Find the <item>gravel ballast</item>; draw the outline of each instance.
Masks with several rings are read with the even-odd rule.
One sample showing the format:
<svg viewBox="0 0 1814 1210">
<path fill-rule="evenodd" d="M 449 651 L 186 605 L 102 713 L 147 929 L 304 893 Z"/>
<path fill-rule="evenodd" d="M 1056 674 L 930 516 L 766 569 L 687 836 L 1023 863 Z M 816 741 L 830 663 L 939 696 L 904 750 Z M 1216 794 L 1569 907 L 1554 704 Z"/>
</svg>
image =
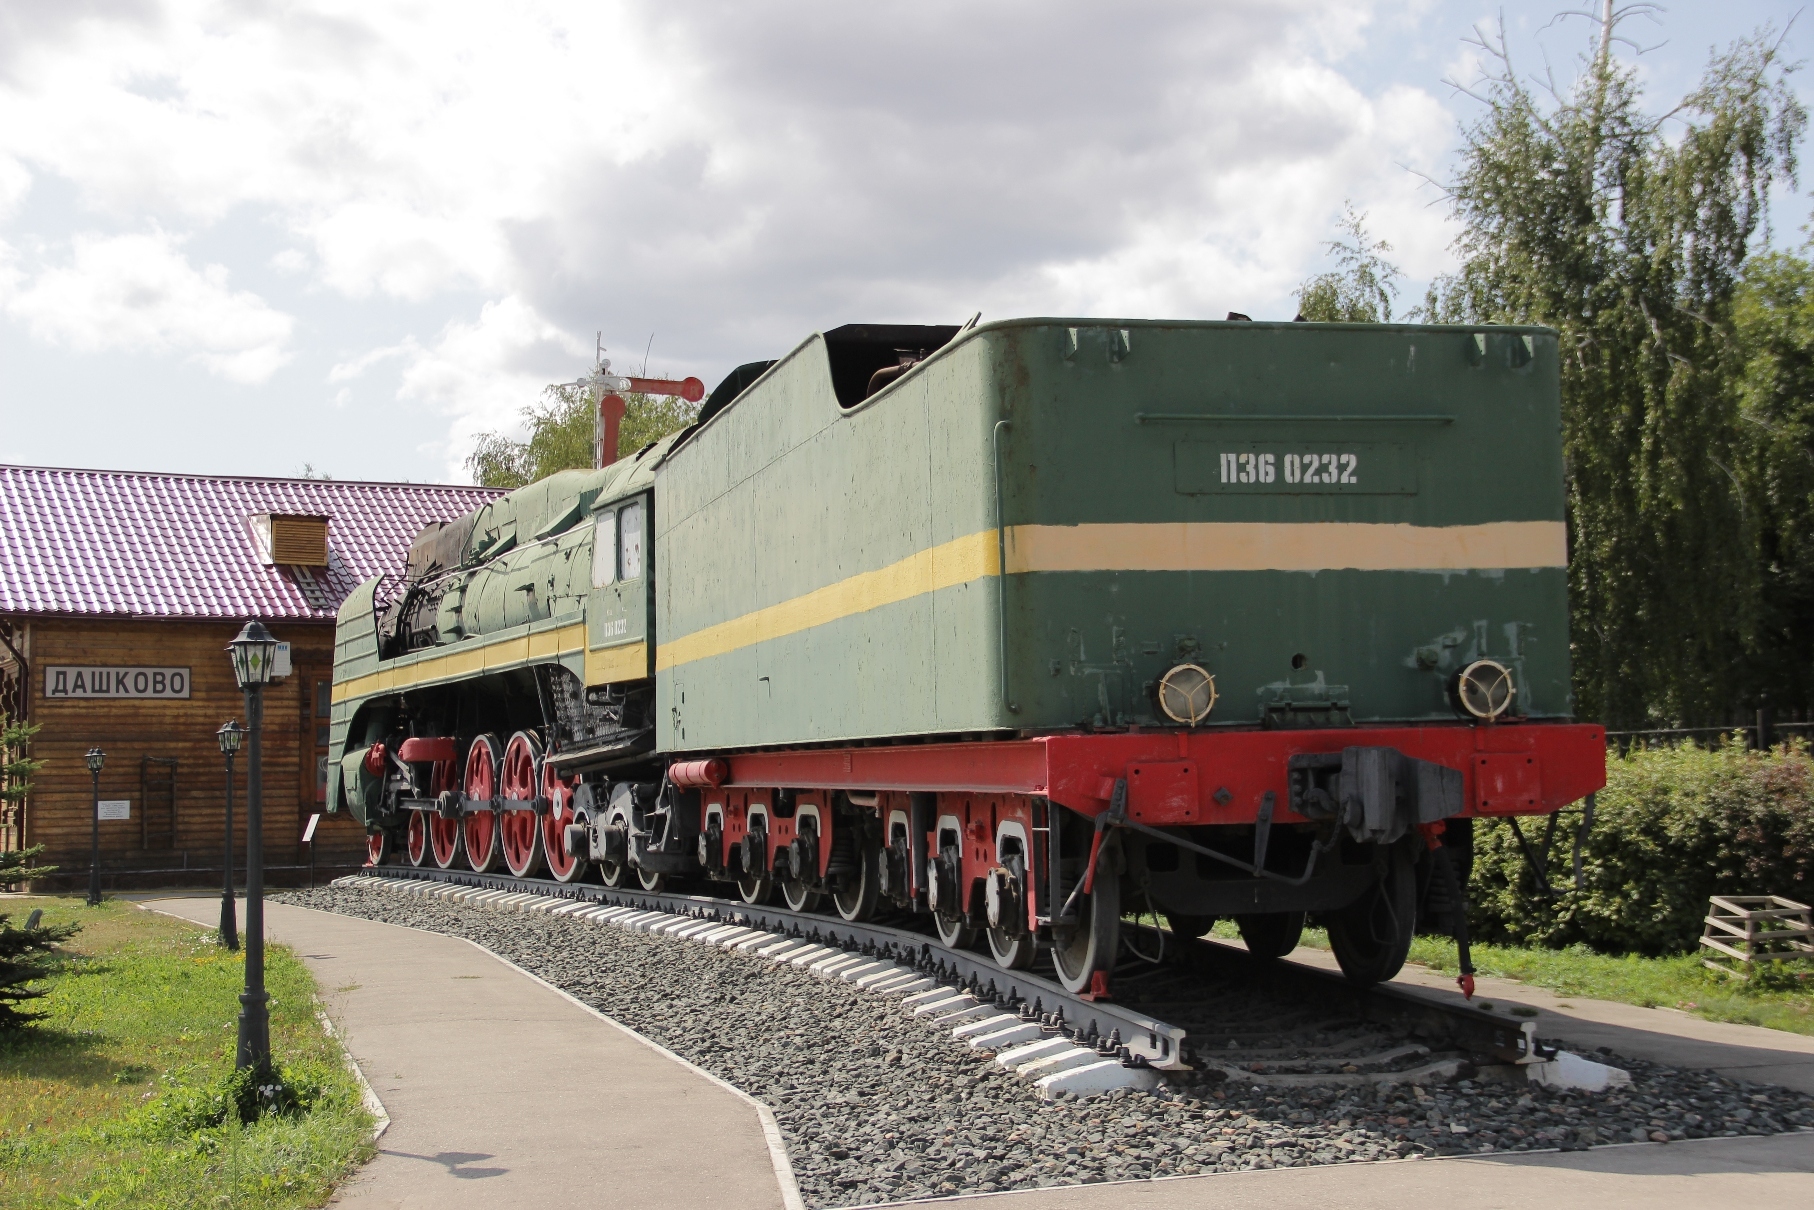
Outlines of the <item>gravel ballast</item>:
<svg viewBox="0 0 1814 1210">
<path fill-rule="evenodd" d="M 467 938 L 575 996 L 769 1105 L 775 1113 L 808 1206 L 835 1207 L 961 1193 L 1185 1174 L 1401 1158 L 1774 1133 L 1814 1126 L 1814 1098 L 1776 1087 L 1742 1084 L 1717 1075 L 1590 1053 L 1631 1073 L 1632 1085 L 1594 1094 L 1469 1081 L 1423 1088 L 1265 1090 L 1180 1077 L 1154 1093 L 1119 1091 L 1093 1100 L 1042 1102 L 1033 1088 L 925 1021 L 903 1013 L 898 999 L 717 947 L 564 918 L 489 909 L 381 891 L 326 887 L 271 896 L 274 900 Z"/>
</svg>

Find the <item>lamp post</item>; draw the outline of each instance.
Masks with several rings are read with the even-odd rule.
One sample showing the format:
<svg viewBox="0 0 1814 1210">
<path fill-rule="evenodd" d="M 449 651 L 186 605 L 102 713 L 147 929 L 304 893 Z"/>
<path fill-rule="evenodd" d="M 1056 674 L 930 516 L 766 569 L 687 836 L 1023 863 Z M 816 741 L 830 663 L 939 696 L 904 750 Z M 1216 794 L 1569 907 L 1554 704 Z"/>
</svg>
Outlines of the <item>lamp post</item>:
<svg viewBox="0 0 1814 1210">
<path fill-rule="evenodd" d="M 221 943 L 230 951 L 238 951 L 238 940 L 233 888 L 233 814 L 234 758 L 241 745 L 245 733 L 236 720 L 230 720 L 217 731 L 219 746 L 225 758 L 226 777 L 225 814 L 225 845 L 223 891 L 219 932 Z"/>
<path fill-rule="evenodd" d="M 85 763 L 91 774 L 93 788 L 91 826 L 91 863 L 87 906 L 97 906 L 102 902 L 99 873 L 100 856 L 98 827 L 99 819 L 99 777 L 104 765 L 106 754 L 97 747 L 89 750 L 85 755 Z"/>
<path fill-rule="evenodd" d="M 270 1062 L 268 998 L 264 985 L 264 947 L 262 900 L 262 691 L 271 680 L 278 643 L 261 623 L 251 619 L 228 647 L 237 683 L 244 693 L 250 736 L 247 806 L 246 937 L 245 985 L 241 997 L 236 1068 L 266 1069 Z"/>
</svg>

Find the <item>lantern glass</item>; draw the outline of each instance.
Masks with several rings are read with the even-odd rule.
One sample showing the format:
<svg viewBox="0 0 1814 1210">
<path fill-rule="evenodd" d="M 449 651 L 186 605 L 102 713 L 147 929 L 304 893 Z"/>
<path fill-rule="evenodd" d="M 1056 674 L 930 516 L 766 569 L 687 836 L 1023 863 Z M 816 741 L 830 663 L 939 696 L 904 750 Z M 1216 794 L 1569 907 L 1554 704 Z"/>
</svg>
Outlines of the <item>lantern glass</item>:
<svg viewBox="0 0 1814 1210">
<path fill-rule="evenodd" d="M 236 720 L 230 720 L 217 731 L 217 736 L 221 752 L 225 755 L 231 755 L 239 750 L 243 741 L 245 731 Z"/>
<path fill-rule="evenodd" d="M 242 690 L 258 685 L 268 684 L 271 680 L 278 642 L 260 622 L 253 620 L 248 622 L 228 647 L 237 683 Z"/>
<path fill-rule="evenodd" d="M 92 748 L 85 755 L 85 764 L 91 773 L 99 773 L 103 768 L 106 754 L 100 748 Z"/>
</svg>

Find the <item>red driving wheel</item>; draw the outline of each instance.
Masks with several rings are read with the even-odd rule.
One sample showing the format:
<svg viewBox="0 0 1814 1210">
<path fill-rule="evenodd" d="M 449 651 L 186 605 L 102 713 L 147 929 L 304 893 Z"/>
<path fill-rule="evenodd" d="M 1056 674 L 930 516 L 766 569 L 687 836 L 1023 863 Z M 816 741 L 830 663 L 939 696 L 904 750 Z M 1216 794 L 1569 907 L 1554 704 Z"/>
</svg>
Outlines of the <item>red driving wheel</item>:
<svg viewBox="0 0 1814 1210">
<path fill-rule="evenodd" d="M 499 776 L 503 753 L 494 735 L 484 734 L 475 738 L 468 754 L 464 781 L 466 798 L 487 801 L 499 798 Z M 496 812 L 481 810 L 464 815 L 461 826 L 468 865 L 476 872 L 490 872 L 499 865 L 500 850 Z"/>
<path fill-rule="evenodd" d="M 436 865 L 443 870 L 452 867 L 462 854 L 462 829 L 460 816 L 445 818 L 437 812 L 426 812 L 425 823 L 431 855 Z M 445 791 L 461 792 L 455 762 L 450 760 L 434 763 L 431 786 L 436 796 Z"/>
<path fill-rule="evenodd" d="M 589 864 L 585 858 L 567 855 L 564 833 L 568 825 L 579 822 L 573 808 L 574 786 L 561 777 L 551 763 L 545 762 L 542 775 L 542 795 L 549 800 L 550 810 L 543 818 L 543 844 L 550 875 L 556 882 L 569 883 L 582 879 Z"/>
<path fill-rule="evenodd" d="M 413 809 L 409 814 L 406 836 L 406 851 L 409 862 L 412 866 L 422 866 L 429 857 L 428 830 L 426 819 L 428 812 Z"/>
<path fill-rule="evenodd" d="M 391 846 L 389 835 L 384 831 L 368 833 L 368 865 L 375 866 L 383 864 L 390 853 Z"/>
<path fill-rule="evenodd" d="M 543 853 L 541 820 L 532 808 L 505 809 L 500 821 L 502 847 L 505 863 L 511 874 L 517 877 L 529 877 L 539 873 L 543 862 Z M 532 803 L 539 794 L 542 770 L 540 741 L 532 733 L 520 731 L 513 735 L 505 752 L 502 776 L 502 797 L 508 802 Z"/>
</svg>

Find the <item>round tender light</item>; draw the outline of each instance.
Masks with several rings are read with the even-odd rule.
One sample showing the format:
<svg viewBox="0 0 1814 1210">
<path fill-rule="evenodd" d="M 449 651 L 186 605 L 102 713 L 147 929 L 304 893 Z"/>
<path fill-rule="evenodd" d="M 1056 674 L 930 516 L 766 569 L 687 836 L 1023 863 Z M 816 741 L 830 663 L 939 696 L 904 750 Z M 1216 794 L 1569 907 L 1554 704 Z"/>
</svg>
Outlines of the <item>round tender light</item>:
<svg viewBox="0 0 1814 1210">
<path fill-rule="evenodd" d="M 1466 712 L 1481 720 L 1492 720 L 1506 712 L 1511 705 L 1516 691 L 1510 670 L 1498 662 L 1488 659 L 1481 659 L 1470 664 L 1460 672 L 1456 685 L 1457 701 Z"/>
<path fill-rule="evenodd" d="M 1196 665 L 1187 663 L 1175 666 L 1161 678 L 1158 688 L 1158 702 L 1163 712 L 1175 722 L 1193 727 L 1210 714 L 1218 698 L 1213 675 Z"/>
</svg>

